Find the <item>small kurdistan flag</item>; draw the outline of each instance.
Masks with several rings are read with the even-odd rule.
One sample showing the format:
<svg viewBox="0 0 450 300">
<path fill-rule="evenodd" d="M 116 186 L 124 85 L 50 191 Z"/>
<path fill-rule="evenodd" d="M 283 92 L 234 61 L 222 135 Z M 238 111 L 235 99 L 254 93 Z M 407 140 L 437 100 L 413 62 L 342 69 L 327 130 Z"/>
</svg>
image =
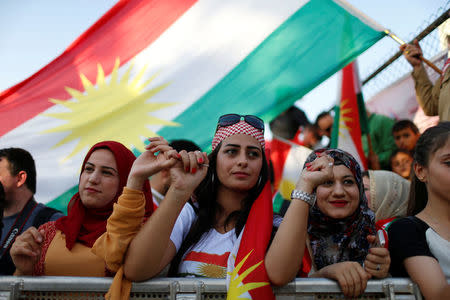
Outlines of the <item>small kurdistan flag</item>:
<svg viewBox="0 0 450 300">
<path fill-rule="evenodd" d="M 342 69 L 342 79 L 341 96 L 339 102 L 335 109 L 335 117 L 333 125 L 331 141 L 331 148 L 338 148 L 346 151 L 353 155 L 364 171 L 368 168 L 368 163 L 363 150 L 362 141 L 362 134 L 368 133 L 368 124 L 366 112 L 364 105 L 356 63 L 352 63 Z"/>
</svg>

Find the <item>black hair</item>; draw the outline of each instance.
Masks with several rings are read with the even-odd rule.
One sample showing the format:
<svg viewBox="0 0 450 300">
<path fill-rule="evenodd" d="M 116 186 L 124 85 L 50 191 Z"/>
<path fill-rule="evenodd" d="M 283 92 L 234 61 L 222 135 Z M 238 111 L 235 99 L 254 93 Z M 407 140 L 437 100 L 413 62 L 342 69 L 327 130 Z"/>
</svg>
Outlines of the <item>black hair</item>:
<svg viewBox="0 0 450 300">
<path fill-rule="evenodd" d="M 201 151 L 201 149 L 198 145 L 191 141 L 187 140 L 180 139 L 178 140 L 173 140 L 169 143 L 169 147 L 170 146 L 179 152 L 183 150 L 188 151 L 186 152 Z"/>
<path fill-rule="evenodd" d="M 303 111 L 294 105 L 285 110 L 269 123 L 269 127 L 272 133 L 278 136 L 289 140 L 294 138 L 300 126 L 303 126 L 310 123 L 306 115 Z"/>
<path fill-rule="evenodd" d="M 318 116 L 317 116 L 314 124 L 318 126 L 318 124 L 320 120 L 321 119 L 326 116 L 328 115 L 332 116 L 331 115 L 330 111 L 324 111 L 320 113 L 319 112 Z"/>
<path fill-rule="evenodd" d="M 306 129 L 310 130 L 315 138 L 320 141 L 321 137 L 320 133 L 319 132 L 320 129 L 318 125 L 316 124 L 308 124 L 304 126 L 305 131 Z"/>
<path fill-rule="evenodd" d="M 424 167 L 428 167 L 430 158 L 436 151 L 444 146 L 450 138 L 450 121 L 442 122 L 435 126 L 427 129 L 420 137 L 417 142 L 414 155 L 414 160 L 413 164 L 417 164 Z M 428 200 L 428 195 L 425 183 L 419 180 L 413 171 L 411 186 L 410 187 L 410 194 L 407 211 L 407 215 L 415 215 L 424 209 Z"/>
<path fill-rule="evenodd" d="M 209 160 L 209 166 L 207 174 L 203 180 L 196 189 L 194 193 L 195 200 L 198 205 L 197 215 L 197 219 L 192 225 L 189 232 L 181 245 L 170 266 L 169 271 L 169 276 L 177 276 L 179 265 L 184 254 L 194 245 L 198 242 L 203 234 L 208 231 L 216 225 L 216 214 L 222 209 L 216 201 L 219 182 L 216 171 L 217 161 L 217 156 L 222 145 L 222 141 L 208 156 Z M 227 218 L 224 224 L 224 228 L 232 221 L 236 221 L 235 230 L 236 235 L 238 237 L 245 224 L 252 206 L 264 187 L 268 179 L 269 175 L 268 165 L 264 151 L 262 151 L 262 167 L 259 175 L 261 179 L 249 192 L 248 196 L 242 201 L 242 209 L 231 213 Z"/>
<path fill-rule="evenodd" d="M 400 120 L 395 123 L 392 128 L 392 131 L 393 135 L 394 133 L 404 129 L 410 128 L 415 134 L 419 134 L 419 130 L 417 126 L 410 120 L 406 119 L 402 119 L 404 120 Z"/>
<path fill-rule="evenodd" d="M 4 148 L 0 150 L 0 158 L 6 158 L 9 163 L 9 169 L 10 173 L 14 176 L 18 174 L 19 172 L 24 171 L 26 172 L 27 176 L 25 183 L 29 190 L 34 194 L 36 191 L 36 170 L 35 163 L 33 158 L 29 152 L 21 148 Z"/>
<path fill-rule="evenodd" d="M 361 173 L 362 177 L 367 176 L 369 179 L 370 177 L 370 175 L 368 170 L 366 170 Z"/>
</svg>

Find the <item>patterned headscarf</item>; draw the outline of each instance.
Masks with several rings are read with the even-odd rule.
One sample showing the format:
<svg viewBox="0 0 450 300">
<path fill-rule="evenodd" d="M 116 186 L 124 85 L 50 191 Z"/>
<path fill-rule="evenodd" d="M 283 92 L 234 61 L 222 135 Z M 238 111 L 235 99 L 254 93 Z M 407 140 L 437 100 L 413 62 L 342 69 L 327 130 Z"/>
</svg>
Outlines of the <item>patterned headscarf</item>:
<svg viewBox="0 0 450 300">
<path fill-rule="evenodd" d="M 243 120 L 232 125 L 224 127 L 219 127 L 216 132 L 213 139 L 212 144 L 212 151 L 216 148 L 218 144 L 228 137 L 237 134 L 244 134 L 249 135 L 255 138 L 261 145 L 262 149 L 266 148 L 265 147 L 264 135 L 263 131 L 256 128 L 249 124 Z"/>
<path fill-rule="evenodd" d="M 337 263 L 347 261 L 355 261 L 362 264 L 367 256 L 370 245 L 366 236 L 375 234 L 375 224 L 373 212 L 368 208 L 368 204 L 364 192 L 363 184 L 360 167 L 357 161 L 347 152 L 337 149 L 320 149 L 310 154 L 304 164 L 314 161 L 319 153 L 324 153 L 338 162 L 349 168 L 355 178 L 359 191 L 359 205 L 353 214 L 343 219 L 334 219 L 322 213 L 316 204 L 310 209 L 308 227 L 308 232 L 314 261 L 318 270 L 326 266 Z"/>
</svg>

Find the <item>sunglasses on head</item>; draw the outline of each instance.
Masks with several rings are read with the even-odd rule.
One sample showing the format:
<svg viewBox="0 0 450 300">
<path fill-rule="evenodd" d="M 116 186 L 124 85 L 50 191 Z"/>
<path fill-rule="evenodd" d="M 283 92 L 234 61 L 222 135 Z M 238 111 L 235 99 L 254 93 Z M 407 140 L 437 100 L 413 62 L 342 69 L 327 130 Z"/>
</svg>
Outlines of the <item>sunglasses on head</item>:
<svg viewBox="0 0 450 300">
<path fill-rule="evenodd" d="M 231 114 L 227 114 L 220 117 L 219 116 L 218 124 L 216 130 L 220 127 L 226 127 L 237 123 L 243 120 L 247 123 L 259 130 L 264 131 L 264 121 L 258 117 L 253 115 L 247 115 Z"/>
</svg>

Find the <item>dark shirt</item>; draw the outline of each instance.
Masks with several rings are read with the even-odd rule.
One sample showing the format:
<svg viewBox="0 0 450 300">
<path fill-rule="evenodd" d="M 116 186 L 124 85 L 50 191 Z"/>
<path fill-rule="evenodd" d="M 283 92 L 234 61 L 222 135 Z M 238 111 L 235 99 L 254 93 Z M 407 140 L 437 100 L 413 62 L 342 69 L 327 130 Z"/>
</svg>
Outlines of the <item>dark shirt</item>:
<svg viewBox="0 0 450 300">
<path fill-rule="evenodd" d="M 390 274 L 395 277 L 409 277 L 403 263 L 406 258 L 417 256 L 429 256 L 435 258 L 431 252 L 426 239 L 426 232 L 429 228 L 428 224 L 416 217 L 410 215 L 410 217 L 398 219 L 392 223 L 388 230 L 389 240 L 389 248 L 391 259 Z"/>
<path fill-rule="evenodd" d="M 65 215 L 58 211 L 57 211 L 48 218 L 43 219 L 39 220 L 38 224 L 34 224 L 35 220 L 38 215 L 42 210 L 48 208 L 40 202 L 32 212 L 30 216 L 27 220 L 22 230 L 18 235 L 23 232 L 28 228 L 32 226 L 38 227 L 43 224 L 49 221 L 54 221 Z M 9 250 L 0 260 L 0 275 L 12 275 L 15 270 L 15 267 L 9 254 Z M 17 214 L 3 218 L 3 225 L 0 244 L 2 246 L 6 238 L 18 215 Z"/>
</svg>

